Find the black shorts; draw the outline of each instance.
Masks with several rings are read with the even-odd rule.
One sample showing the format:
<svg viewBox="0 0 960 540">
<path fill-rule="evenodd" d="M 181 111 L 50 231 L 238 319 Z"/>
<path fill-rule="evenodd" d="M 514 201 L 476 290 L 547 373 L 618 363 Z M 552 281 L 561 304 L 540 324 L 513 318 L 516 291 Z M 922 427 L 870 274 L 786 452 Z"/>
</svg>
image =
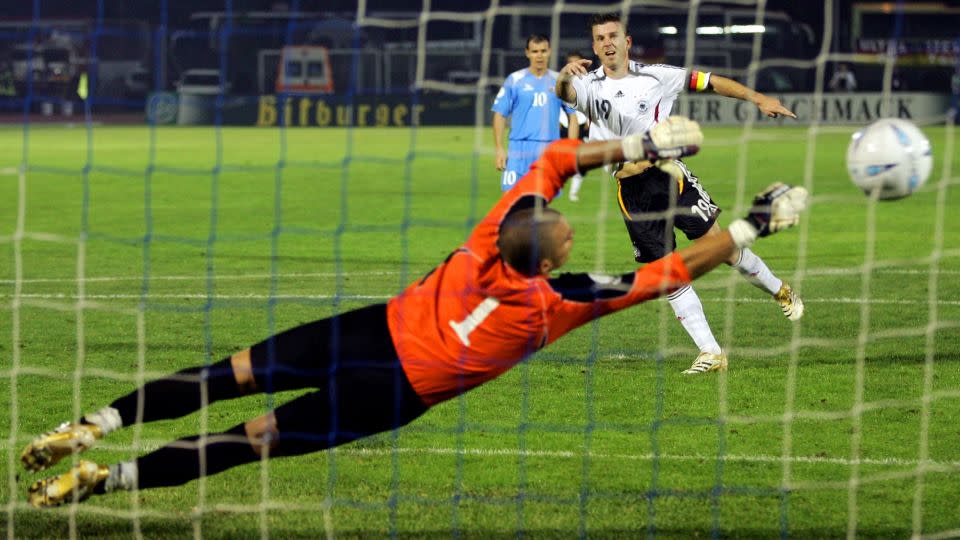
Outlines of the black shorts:
<svg viewBox="0 0 960 540">
<path fill-rule="evenodd" d="M 681 162 L 677 162 L 684 174 L 682 189 L 678 190 L 678 184 L 666 173 L 655 167 L 651 167 L 637 175 L 620 179 L 618 183 L 618 199 L 622 215 L 634 249 L 635 261 L 640 262 L 651 262 L 664 256 L 676 249 L 676 237 L 670 225 L 680 230 L 691 240 L 702 237 L 713 225 L 721 210 L 711 199 L 696 177 Z"/>
<path fill-rule="evenodd" d="M 585 141 L 589 135 L 589 129 L 590 125 L 588 124 L 579 124 L 579 140 Z M 568 138 L 568 128 L 561 125 L 560 130 L 560 139 L 564 139 Z"/>
<path fill-rule="evenodd" d="M 251 361 L 257 384 L 263 391 L 272 392 L 309 388 L 317 390 L 278 407 L 275 412 L 281 440 L 291 439 L 309 442 L 311 448 L 320 449 L 341 444 L 375 433 L 401 427 L 424 413 L 428 408 L 415 392 L 406 376 L 393 344 L 388 326 L 386 304 L 376 304 L 309 323 L 290 329 L 251 347 Z"/>
</svg>

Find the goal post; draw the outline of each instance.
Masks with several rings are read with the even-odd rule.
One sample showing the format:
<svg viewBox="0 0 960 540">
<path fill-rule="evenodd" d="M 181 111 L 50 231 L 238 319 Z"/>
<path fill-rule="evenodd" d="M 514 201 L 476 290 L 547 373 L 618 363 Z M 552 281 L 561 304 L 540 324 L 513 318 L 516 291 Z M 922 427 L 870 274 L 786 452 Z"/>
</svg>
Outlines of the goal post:
<svg viewBox="0 0 960 540">
<path fill-rule="evenodd" d="M 960 239 L 956 204 L 960 179 L 954 120 L 930 94 L 892 89 L 893 71 L 906 65 L 891 47 L 868 54 L 836 43 L 840 0 L 813 2 L 822 18 L 797 22 L 799 2 L 634 0 L 610 3 L 426 0 L 415 2 L 335 2 L 351 11 L 301 13 L 308 0 L 273 1 L 273 12 L 241 12 L 225 0 L 220 11 L 191 15 L 189 6 L 164 0 L 143 22 L 157 46 L 142 65 L 154 67 L 155 110 L 175 116 L 174 71 L 218 68 L 203 126 L 163 126 L 154 114 L 144 125 L 103 125 L 98 114 L 108 76 L 120 89 L 126 64 L 115 64 L 91 87 L 82 123 L 37 126 L 45 87 L 33 80 L 26 95 L 0 95 L 6 126 L 0 126 L 0 416 L 5 457 L 0 464 L 1 531 L 11 538 L 39 536 L 230 537 L 786 537 L 887 536 L 932 540 L 959 536 L 960 451 L 955 438 L 960 418 Z M 32 437 L 93 410 L 153 379 L 214 362 L 285 329 L 349 310 L 387 302 L 457 249 L 500 196 L 490 106 L 505 76 L 526 66 L 524 42 L 532 32 L 550 37 L 554 71 L 574 48 L 591 57 L 590 14 L 617 11 L 635 32 L 633 58 L 728 76 L 782 99 L 802 120 L 764 118 L 752 103 L 712 94 L 683 95 L 671 111 L 702 121 L 706 140 L 699 154 L 684 160 L 719 207 L 721 228 L 746 212 L 754 194 L 775 180 L 805 186 L 813 202 L 798 228 L 758 242 L 753 250 L 805 298 L 807 315 L 797 324 L 784 319 L 778 305 L 725 265 L 695 283 L 711 327 L 730 359 L 729 372 L 691 378 L 680 375 L 698 353 L 666 301 L 654 300 L 570 333 L 491 383 L 441 404 L 407 427 L 320 453 L 263 460 L 175 487 L 101 496 L 45 512 L 28 506 L 24 494 L 33 481 L 68 470 L 72 457 L 41 475 L 23 472 L 19 454 Z M 848 181 L 843 154 L 855 128 L 891 111 L 906 111 L 933 143 L 935 167 L 930 181 L 906 200 L 885 203 L 866 197 Z M 551 202 L 576 230 L 576 243 L 563 271 L 623 275 L 638 268 L 620 209 L 618 181 L 598 169 L 587 174 L 578 202 L 563 196 Z M 125 427 L 80 457 L 104 464 L 135 458 L 187 435 L 204 444 L 222 431 L 298 398 L 287 392 L 212 402 L 199 413 Z M 30 17 L 0 22 L 0 64 L 57 23 L 42 22 L 47 0 L 9 5 Z M 102 0 L 82 9 L 86 26 L 74 28 L 101 66 L 124 47 L 109 47 L 111 5 Z M 863 92 L 829 92 L 826 81 L 837 62 L 869 63 L 884 75 Z M 472 328 L 493 308 L 489 300 L 453 322 L 452 338 L 469 346 Z M 901 23 L 918 9 L 903 1 L 859 9 L 864 16 L 882 10 Z M 887 44 L 901 37 L 891 24 L 873 35 Z M 230 47 L 233 33 L 262 48 Z M 331 395 L 343 389 L 323 385 L 303 391 Z"/>
</svg>

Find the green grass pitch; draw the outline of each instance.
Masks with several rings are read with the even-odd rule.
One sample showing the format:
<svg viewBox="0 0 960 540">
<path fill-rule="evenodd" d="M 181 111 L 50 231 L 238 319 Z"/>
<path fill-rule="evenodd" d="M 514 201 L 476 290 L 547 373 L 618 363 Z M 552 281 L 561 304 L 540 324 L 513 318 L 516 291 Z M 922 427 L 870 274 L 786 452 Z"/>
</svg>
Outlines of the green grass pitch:
<svg viewBox="0 0 960 540">
<path fill-rule="evenodd" d="M 803 183 L 809 154 L 813 206 L 799 228 L 758 243 L 754 250 L 805 296 L 807 315 L 798 325 L 785 320 L 775 303 L 723 266 L 697 284 L 716 335 L 731 356 L 726 376 L 682 377 L 696 352 L 664 301 L 655 301 L 584 327 L 494 382 L 434 409 L 411 426 L 325 453 L 242 467 L 183 487 L 98 497 L 78 506 L 38 512 L 25 505 L 25 488 L 38 477 L 18 468 L 19 449 L 33 436 L 131 390 L 141 380 L 226 356 L 280 329 L 387 298 L 445 258 L 500 195 L 488 128 L 356 129 L 239 129 L 116 127 L 33 127 L 0 129 L 0 445 L 0 521 L 9 537 L 142 537 L 283 538 L 421 536 L 512 537 L 628 536 L 837 537 L 899 537 L 960 531 L 960 279 L 959 150 L 940 190 L 948 134 L 943 127 L 926 128 L 934 147 L 935 169 L 928 185 L 906 200 L 873 205 L 849 183 L 842 163 L 851 129 L 763 128 L 742 141 L 743 130 L 710 128 L 701 154 L 687 161 L 724 211 L 721 225 L 741 213 L 752 194 L 774 180 Z M 589 173 L 578 205 L 561 198 L 554 206 L 569 215 L 578 236 L 568 270 L 622 272 L 634 267 L 611 181 L 598 171 Z M 178 437 L 227 428 L 293 395 L 225 402 L 183 419 L 124 429 L 87 455 L 98 463 L 127 459 Z M 27 162 L 24 200 L 16 168 Z M 18 215 L 26 235 L 17 242 Z"/>
</svg>

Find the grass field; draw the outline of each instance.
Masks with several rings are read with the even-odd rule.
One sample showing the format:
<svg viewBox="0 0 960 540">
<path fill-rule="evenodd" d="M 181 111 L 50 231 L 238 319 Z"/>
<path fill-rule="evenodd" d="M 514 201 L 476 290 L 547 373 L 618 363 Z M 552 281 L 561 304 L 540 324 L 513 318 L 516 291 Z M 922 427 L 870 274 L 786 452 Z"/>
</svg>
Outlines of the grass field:
<svg viewBox="0 0 960 540">
<path fill-rule="evenodd" d="M 118 537 L 294 538 L 387 536 L 544 537 L 678 537 L 884 537 L 960 535 L 960 235 L 960 150 L 941 190 L 946 130 L 928 127 L 936 161 L 930 183 L 907 200 L 872 205 L 848 182 L 842 162 L 851 130 L 833 128 L 811 137 L 801 128 L 759 129 L 744 143 L 739 129 L 709 129 L 703 152 L 688 162 L 723 209 L 722 225 L 741 212 L 750 195 L 774 180 L 804 183 L 806 157 L 811 151 L 814 204 L 800 228 L 759 243 L 754 249 L 804 296 L 808 315 L 796 325 L 782 317 L 776 304 L 724 266 L 697 284 L 714 331 L 732 359 L 727 375 L 687 378 L 681 375 L 696 353 L 665 301 L 653 302 L 581 329 L 496 381 L 436 408 L 397 434 L 382 435 L 325 453 L 243 467 L 178 488 L 112 495 L 48 512 L 26 507 L 25 488 L 38 477 L 18 468 L 19 450 L 32 436 L 132 390 L 138 381 L 225 356 L 273 332 L 338 311 L 385 300 L 443 259 L 500 195 L 491 152 L 474 154 L 475 130 L 454 128 L 319 130 L 98 127 L 93 129 L 0 129 L 0 403 L 3 456 L 0 465 L 1 518 L 9 538 Z M 557 200 L 578 231 L 569 270 L 622 272 L 632 268 L 632 252 L 616 208 L 612 183 L 597 171 L 588 175 L 580 204 Z M 202 430 L 220 431 L 294 396 L 280 395 L 217 404 L 201 414 L 121 431 L 87 455 L 100 463 L 125 459 Z M 26 156 L 28 167 L 23 199 L 16 171 Z M 19 217 L 25 236 L 16 242 Z"/>
</svg>

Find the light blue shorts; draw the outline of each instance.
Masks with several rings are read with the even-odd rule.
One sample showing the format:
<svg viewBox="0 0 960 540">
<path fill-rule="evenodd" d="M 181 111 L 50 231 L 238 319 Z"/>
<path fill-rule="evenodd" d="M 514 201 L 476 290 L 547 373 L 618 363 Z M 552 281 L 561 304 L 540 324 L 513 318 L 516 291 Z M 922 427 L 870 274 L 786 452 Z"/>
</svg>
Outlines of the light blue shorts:
<svg viewBox="0 0 960 540">
<path fill-rule="evenodd" d="M 544 141 L 512 140 L 509 142 L 507 163 L 501 179 L 501 187 L 502 191 L 507 191 L 513 187 L 520 178 L 525 175 L 532 165 L 538 158 L 549 143 Z"/>
</svg>

